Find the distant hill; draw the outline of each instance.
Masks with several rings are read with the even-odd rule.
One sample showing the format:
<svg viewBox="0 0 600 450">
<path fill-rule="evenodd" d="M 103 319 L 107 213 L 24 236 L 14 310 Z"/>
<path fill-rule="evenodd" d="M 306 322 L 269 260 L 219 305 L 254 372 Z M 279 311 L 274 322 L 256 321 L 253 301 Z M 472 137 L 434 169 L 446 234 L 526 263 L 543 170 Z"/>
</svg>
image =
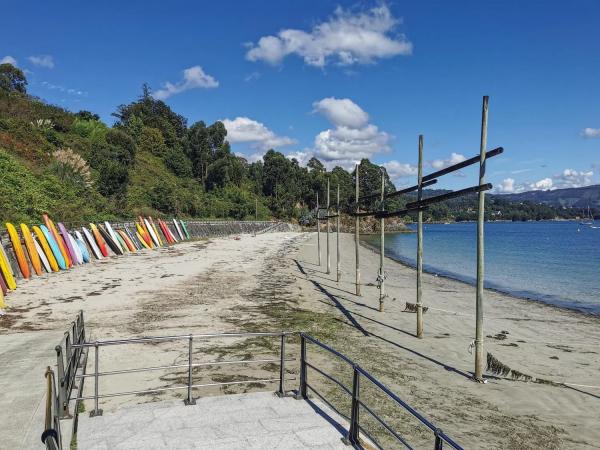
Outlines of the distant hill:
<svg viewBox="0 0 600 450">
<path fill-rule="evenodd" d="M 511 202 L 521 202 L 526 201 L 538 204 L 543 204 L 555 207 L 584 208 L 590 207 L 596 209 L 600 209 L 600 185 L 594 185 L 578 188 L 571 188 L 541 191 L 531 191 L 513 194 L 504 194 L 497 196 Z"/>
</svg>

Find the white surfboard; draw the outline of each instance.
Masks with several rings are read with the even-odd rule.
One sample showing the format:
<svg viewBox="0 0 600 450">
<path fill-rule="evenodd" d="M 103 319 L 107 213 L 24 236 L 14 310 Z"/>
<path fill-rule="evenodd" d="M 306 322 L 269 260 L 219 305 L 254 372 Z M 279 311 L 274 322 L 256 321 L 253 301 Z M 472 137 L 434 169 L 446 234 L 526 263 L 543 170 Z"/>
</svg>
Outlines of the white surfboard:
<svg viewBox="0 0 600 450">
<path fill-rule="evenodd" d="M 180 240 L 184 240 L 185 239 L 178 223 L 176 219 L 173 219 L 173 224 L 174 222 L 175 227 L 180 238 Z"/>
<path fill-rule="evenodd" d="M 106 229 L 118 248 L 120 249 L 122 254 L 126 253 L 125 252 L 125 251 L 122 247 L 119 240 L 116 235 L 116 234 L 113 229 L 109 222 L 106 221 L 104 222 Z"/>
<path fill-rule="evenodd" d="M 75 254 L 74 256 L 76 260 L 77 264 L 83 264 L 83 255 L 77 243 L 73 237 L 70 233 L 67 233 L 66 239 L 69 239 L 69 242 L 71 245 Z"/>
<path fill-rule="evenodd" d="M 158 238 L 155 233 L 153 228 L 147 219 L 144 219 L 144 221 L 152 239 L 156 247 L 160 247 L 160 242 L 159 244 Z"/>
<path fill-rule="evenodd" d="M 85 242 L 87 242 L 88 246 L 91 248 L 94 255 L 98 260 L 103 259 L 103 256 L 98 246 L 97 245 L 95 240 L 91 233 L 87 228 L 83 227 L 82 226 L 82 230 L 85 237 Z"/>
<path fill-rule="evenodd" d="M 46 272 L 50 273 L 52 271 L 51 268 L 49 261 L 46 255 L 38 241 L 36 236 L 32 234 L 33 241 L 37 252 L 39 256 L 43 266 L 46 271 Z"/>
</svg>

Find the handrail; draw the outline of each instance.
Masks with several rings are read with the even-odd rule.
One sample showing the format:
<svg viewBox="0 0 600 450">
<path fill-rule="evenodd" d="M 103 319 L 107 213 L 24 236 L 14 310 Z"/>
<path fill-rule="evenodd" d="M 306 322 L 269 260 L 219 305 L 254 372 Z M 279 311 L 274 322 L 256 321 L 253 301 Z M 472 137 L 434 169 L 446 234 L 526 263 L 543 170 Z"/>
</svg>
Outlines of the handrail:
<svg viewBox="0 0 600 450">
<path fill-rule="evenodd" d="M 55 378 L 54 373 L 48 365 L 45 375 L 47 382 L 45 420 L 44 430 L 41 436 L 41 440 L 44 444 L 47 450 L 62 450 L 62 441 L 60 427 L 60 420 L 58 416 L 58 408 L 59 410 L 58 398 L 56 394 Z"/>
<path fill-rule="evenodd" d="M 462 450 L 462 447 L 392 391 L 368 372 L 345 355 L 305 333 L 300 333 L 301 341 L 301 362 L 299 398 L 307 399 L 307 388 L 322 398 L 322 396 L 307 381 L 306 367 L 310 367 L 342 388 L 344 392 L 352 396 L 352 408 L 350 422 L 350 426 L 346 440 L 350 444 L 358 444 L 360 430 L 362 429 L 359 422 L 359 406 L 363 407 L 395 438 L 407 448 L 412 448 L 403 437 L 396 432 L 370 408 L 361 400 L 359 394 L 360 378 L 364 377 L 368 380 L 388 397 L 427 427 L 435 436 L 435 450 L 441 449 L 444 442 L 457 450 Z M 334 355 L 352 367 L 354 375 L 352 390 L 349 389 L 336 379 L 307 361 L 306 341 L 308 341 Z"/>
<path fill-rule="evenodd" d="M 102 415 L 102 411 L 99 407 L 99 400 L 105 398 L 187 389 L 187 395 L 184 401 L 185 405 L 192 405 L 196 403 L 192 395 L 192 390 L 199 387 L 221 386 L 254 383 L 272 383 L 279 382 L 277 395 L 285 397 L 285 363 L 296 359 L 285 358 L 285 343 L 286 337 L 297 333 L 281 331 L 283 332 L 243 332 L 211 333 L 145 337 L 87 342 L 70 345 L 74 349 L 94 348 L 94 372 L 74 376 L 79 379 L 94 378 L 94 390 L 93 395 L 84 396 L 81 391 L 78 395 L 73 401 L 94 400 L 94 408 L 90 413 L 91 417 Z M 101 372 L 99 368 L 99 348 L 108 346 L 167 342 L 188 341 L 188 358 L 187 363 L 114 370 Z M 230 338 L 238 337 L 281 337 L 280 357 L 276 359 L 271 358 L 218 361 L 213 361 L 193 363 L 193 339 Z M 187 381 L 186 385 L 123 392 L 99 393 L 99 378 L 109 376 L 169 369 L 182 369 L 187 367 Z M 193 369 L 197 367 L 208 367 L 218 365 L 238 365 L 272 363 L 279 362 L 280 368 L 279 378 L 256 379 L 213 383 L 193 384 Z"/>
</svg>

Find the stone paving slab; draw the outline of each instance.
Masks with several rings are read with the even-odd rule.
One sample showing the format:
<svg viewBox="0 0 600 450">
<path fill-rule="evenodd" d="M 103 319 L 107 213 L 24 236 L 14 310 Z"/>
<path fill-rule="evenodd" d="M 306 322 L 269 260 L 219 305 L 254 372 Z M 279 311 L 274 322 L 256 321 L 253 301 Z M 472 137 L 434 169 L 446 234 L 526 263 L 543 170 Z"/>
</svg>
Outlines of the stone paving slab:
<svg viewBox="0 0 600 450">
<path fill-rule="evenodd" d="M 113 411 L 105 411 L 103 416 L 91 418 L 86 414 L 80 414 L 77 441 L 77 450 L 130 449 L 273 449 L 289 450 L 294 449 L 349 449 L 341 440 L 347 423 L 328 407 L 317 401 L 298 401 L 290 397 L 281 399 L 270 392 L 216 396 L 197 399 L 196 406 L 185 406 L 182 401 L 153 402 Z"/>
</svg>

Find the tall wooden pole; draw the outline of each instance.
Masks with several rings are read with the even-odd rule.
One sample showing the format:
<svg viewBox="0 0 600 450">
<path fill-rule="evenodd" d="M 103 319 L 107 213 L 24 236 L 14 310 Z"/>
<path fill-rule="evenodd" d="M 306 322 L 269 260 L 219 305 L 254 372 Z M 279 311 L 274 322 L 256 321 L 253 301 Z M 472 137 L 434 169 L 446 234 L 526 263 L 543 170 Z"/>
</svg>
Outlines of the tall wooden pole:
<svg viewBox="0 0 600 450">
<path fill-rule="evenodd" d="M 384 248 L 385 238 L 385 219 L 381 217 L 380 222 L 380 258 L 379 279 L 380 283 L 379 304 L 379 311 L 382 312 L 384 308 L 385 286 L 384 259 L 385 252 Z M 385 192 L 385 180 L 384 171 L 385 170 L 381 169 L 381 210 L 383 211 L 385 208 L 384 204 Z"/>
<path fill-rule="evenodd" d="M 480 191 L 478 195 L 478 212 L 477 235 L 477 278 L 476 301 L 476 326 L 475 349 L 475 380 L 483 382 L 484 349 L 483 351 L 483 307 L 484 285 L 484 235 L 485 195 L 484 191 Z M 485 184 L 485 179 L 487 135 L 488 108 L 489 100 L 489 96 L 483 96 L 480 150 L 480 160 L 479 185 Z"/>
<path fill-rule="evenodd" d="M 330 181 L 328 178 L 327 183 L 327 209 L 326 230 L 327 238 L 326 242 L 327 256 L 327 269 L 326 274 L 330 274 L 331 269 L 330 252 L 330 220 L 329 216 L 330 210 Z"/>
<path fill-rule="evenodd" d="M 355 269 L 356 267 L 355 276 L 355 289 L 356 295 L 361 295 L 360 284 L 360 274 L 359 251 L 359 247 L 360 229 L 359 231 L 360 220 L 357 215 L 355 218 Z M 356 163 L 355 170 L 355 190 L 356 212 L 358 213 L 360 209 L 359 204 L 359 169 L 360 165 Z"/>
<path fill-rule="evenodd" d="M 320 267 L 321 265 L 321 256 L 320 235 L 320 216 L 319 195 L 318 191 L 316 195 L 317 211 L 317 239 L 318 259 L 318 263 Z"/>
<path fill-rule="evenodd" d="M 336 260 L 336 272 L 337 276 L 336 281 L 339 282 L 341 277 L 340 266 L 340 187 L 338 183 L 337 188 L 337 194 L 336 215 L 337 213 L 336 222 L 336 251 L 337 255 Z"/>
<path fill-rule="evenodd" d="M 417 295 L 417 338 L 423 338 L 423 316 L 422 293 L 423 254 L 423 213 L 420 209 L 417 214 L 418 218 L 417 239 L 417 285 L 416 289 Z M 418 183 L 417 200 L 421 202 L 422 198 L 423 156 L 423 135 L 420 134 L 418 144 Z"/>
</svg>

